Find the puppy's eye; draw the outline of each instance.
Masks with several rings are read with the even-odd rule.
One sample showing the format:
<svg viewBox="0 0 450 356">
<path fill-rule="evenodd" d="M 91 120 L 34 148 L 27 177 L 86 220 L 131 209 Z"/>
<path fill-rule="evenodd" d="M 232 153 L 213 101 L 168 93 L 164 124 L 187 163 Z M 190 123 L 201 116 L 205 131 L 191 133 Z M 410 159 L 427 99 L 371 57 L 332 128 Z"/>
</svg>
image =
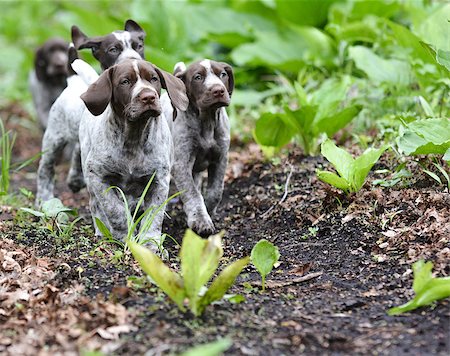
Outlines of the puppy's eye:
<svg viewBox="0 0 450 356">
<path fill-rule="evenodd" d="M 136 49 L 138 50 L 142 50 L 143 49 L 143 45 L 139 43 L 136 45 Z"/>
<path fill-rule="evenodd" d="M 222 71 L 220 74 L 220 78 L 223 78 L 227 76 L 227 72 L 226 71 Z"/>
<path fill-rule="evenodd" d="M 123 85 L 129 85 L 130 83 L 129 79 L 123 79 L 120 84 Z"/>
<path fill-rule="evenodd" d="M 200 74 L 196 74 L 193 79 L 197 81 L 203 80 L 202 79 L 202 75 Z"/>
<path fill-rule="evenodd" d="M 151 78 L 151 82 L 158 82 L 159 80 L 160 79 L 156 76 L 154 76 Z"/>
<path fill-rule="evenodd" d="M 108 50 L 110 54 L 111 53 L 114 54 L 118 52 L 118 49 L 116 47 L 112 47 Z"/>
</svg>

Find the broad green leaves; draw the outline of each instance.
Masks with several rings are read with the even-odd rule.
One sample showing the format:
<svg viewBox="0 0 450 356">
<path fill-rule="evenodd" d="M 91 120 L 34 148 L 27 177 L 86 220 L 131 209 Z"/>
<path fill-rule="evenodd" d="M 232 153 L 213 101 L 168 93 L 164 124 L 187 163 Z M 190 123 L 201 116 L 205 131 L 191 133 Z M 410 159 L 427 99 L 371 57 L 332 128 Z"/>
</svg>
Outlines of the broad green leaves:
<svg viewBox="0 0 450 356">
<path fill-rule="evenodd" d="M 258 242 L 253 248 L 251 254 L 251 259 L 253 264 L 256 268 L 260 274 L 262 278 L 262 290 L 265 291 L 265 279 L 267 275 L 271 272 L 274 265 L 279 259 L 280 256 L 278 248 L 268 241 L 264 239 Z"/>
<path fill-rule="evenodd" d="M 280 113 L 264 113 L 256 123 L 254 134 L 256 140 L 260 145 L 279 148 L 287 144 L 294 137 L 298 138 L 299 143 L 307 155 L 315 154 L 318 147 L 317 143 L 320 136 L 325 133 L 326 135 L 331 136 L 347 125 L 361 110 L 363 106 L 357 105 L 351 105 L 345 108 L 341 108 L 351 84 L 351 79 L 345 76 L 342 78 L 332 78 L 324 81 L 321 86 L 317 89 L 308 93 L 304 89 L 298 82 L 294 83 L 299 108 L 294 110 L 287 106 L 284 107 L 284 112 Z"/>
<path fill-rule="evenodd" d="M 418 120 L 409 124 L 400 132 L 400 136 L 397 141 L 399 149 L 407 155 L 428 154 L 443 154 L 445 160 L 449 161 L 450 151 L 450 119 L 440 118 L 434 119 Z"/>
<path fill-rule="evenodd" d="M 395 307 L 388 310 L 388 315 L 395 315 L 410 311 L 423 306 L 429 305 L 435 301 L 449 297 L 450 297 L 450 277 L 437 278 L 433 278 L 431 273 L 433 266 L 432 262 L 425 262 L 422 260 L 413 263 L 413 270 L 414 276 L 413 285 L 413 289 L 415 293 L 415 297 L 407 303 L 398 307 Z"/>
<path fill-rule="evenodd" d="M 409 84 L 411 80 L 411 67 L 407 62 L 394 59 L 385 59 L 375 54 L 371 49 L 361 46 L 355 46 L 350 48 L 349 49 L 349 57 L 354 60 L 357 67 L 366 73 L 370 80 L 378 83 L 383 82 L 403 86 Z"/>
<path fill-rule="evenodd" d="M 337 174 L 327 171 L 323 171 L 319 170 L 316 172 L 319 179 L 347 193 L 356 192 L 361 189 L 369 172 L 373 166 L 378 160 L 387 147 L 385 146 L 378 149 L 370 148 L 365 151 L 362 155 L 355 159 L 347 152 L 343 149 L 338 147 L 330 140 L 325 140 L 321 146 L 321 153 L 334 167 L 338 173 Z"/>
<path fill-rule="evenodd" d="M 164 292 L 176 303 L 180 310 L 185 311 L 185 302 L 187 298 L 189 308 L 196 316 L 200 315 L 208 305 L 215 301 L 220 300 L 231 286 L 244 267 L 249 263 L 249 257 L 243 258 L 227 266 L 211 284 L 205 294 L 201 295 L 201 291 L 210 280 L 217 269 L 223 253 L 221 245 L 221 239 L 223 233 L 211 236 L 207 240 L 203 240 L 191 230 L 187 230 L 183 240 L 180 253 L 181 267 L 181 275 L 172 270 L 163 263 L 161 259 L 148 249 L 131 240 L 126 241 L 133 255 L 141 267 Z"/>
</svg>

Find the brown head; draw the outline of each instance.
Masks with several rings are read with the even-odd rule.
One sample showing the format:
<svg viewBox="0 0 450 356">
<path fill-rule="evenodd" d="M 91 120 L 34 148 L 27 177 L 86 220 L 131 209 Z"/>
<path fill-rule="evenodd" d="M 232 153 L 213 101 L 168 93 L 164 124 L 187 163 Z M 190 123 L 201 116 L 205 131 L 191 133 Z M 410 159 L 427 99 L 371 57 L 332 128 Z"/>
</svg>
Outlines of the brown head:
<svg viewBox="0 0 450 356">
<path fill-rule="evenodd" d="M 160 96 L 162 88 L 166 89 L 173 105 L 180 110 L 185 111 L 188 105 L 188 99 L 186 95 L 185 87 L 182 81 L 169 73 L 162 70 L 150 63 L 143 60 L 126 60 L 104 71 L 97 81 L 91 85 L 88 89 L 81 97 L 89 111 L 96 116 L 102 114 L 110 102 L 113 111 L 118 116 L 129 121 L 135 121 L 145 119 L 152 117 L 158 117 L 161 113 Z"/>
<path fill-rule="evenodd" d="M 39 81 L 56 84 L 64 80 L 68 74 L 67 69 L 68 57 L 67 53 L 69 44 L 62 39 L 58 38 L 52 38 L 45 42 L 41 47 L 37 49 L 34 62 L 36 75 Z"/>
<path fill-rule="evenodd" d="M 195 110 L 203 111 L 208 110 L 214 110 L 220 107 L 229 105 L 231 96 L 234 88 L 234 77 L 232 67 L 226 63 L 206 59 L 194 63 L 186 68 L 183 63 L 177 64 L 175 68 L 174 75 L 182 80 L 185 84 L 187 94 L 189 98 L 190 104 Z"/>
<path fill-rule="evenodd" d="M 124 31 L 115 31 L 108 35 L 90 38 L 86 35 L 76 26 L 72 26 L 72 40 L 77 50 L 80 49 L 90 48 L 94 57 L 99 61 L 103 70 L 104 70 L 120 62 L 125 59 L 144 59 L 144 41 L 146 34 L 144 30 L 133 20 L 127 20 L 124 27 Z"/>
</svg>

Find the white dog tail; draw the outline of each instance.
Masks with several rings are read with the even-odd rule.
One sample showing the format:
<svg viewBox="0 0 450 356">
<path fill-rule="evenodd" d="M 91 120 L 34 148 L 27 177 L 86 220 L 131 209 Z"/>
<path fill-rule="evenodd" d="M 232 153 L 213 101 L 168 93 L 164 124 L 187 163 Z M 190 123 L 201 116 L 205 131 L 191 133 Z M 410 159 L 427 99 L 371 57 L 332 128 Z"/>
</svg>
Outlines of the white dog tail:
<svg viewBox="0 0 450 356">
<path fill-rule="evenodd" d="M 86 62 L 80 59 L 76 59 L 71 65 L 73 70 L 79 75 L 86 84 L 87 85 L 89 85 L 95 82 L 99 77 L 99 76 L 92 66 L 91 66 Z"/>
</svg>

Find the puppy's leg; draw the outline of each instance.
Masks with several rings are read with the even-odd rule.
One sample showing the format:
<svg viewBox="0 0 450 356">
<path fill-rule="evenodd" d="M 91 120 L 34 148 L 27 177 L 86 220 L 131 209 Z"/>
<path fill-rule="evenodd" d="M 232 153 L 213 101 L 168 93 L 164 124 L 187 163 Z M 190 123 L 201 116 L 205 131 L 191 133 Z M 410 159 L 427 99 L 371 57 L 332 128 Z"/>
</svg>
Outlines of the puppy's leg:
<svg viewBox="0 0 450 356">
<path fill-rule="evenodd" d="M 211 215 L 215 214 L 217 207 L 221 201 L 223 192 L 224 184 L 224 177 L 226 172 L 227 162 L 227 156 L 225 152 L 225 156 L 221 158 L 219 162 L 212 164 L 208 167 L 208 181 L 206 195 L 205 203 L 208 211 Z"/>
<path fill-rule="evenodd" d="M 154 184 L 153 188 L 147 196 L 144 202 L 145 206 L 143 208 L 144 210 L 154 206 L 154 214 L 150 214 L 146 221 L 143 221 L 142 224 L 145 224 L 149 219 L 153 218 L 152 225 L 144 238 L 150 242 L 146 244 L 155 252 L 162 251 L 164 256 L 164 250 L 162 249 L 161 232 L 165 209 L 165 203 L 168 197 L 170 182 L 170 177 L 169 170 L 167 169 L 159 175 L 157 174 L 153 183 Z"/>
<path fill-rule="evenodd" d="M 189 227 L 201 235 L 207 236 L 215 232 L 214 225 L 207 211 L 202 195 L 195 182 L 192 174 L 193 164 L 193 159 L 191 158 L 189 162 L 185 162 L 185 155 L 183 152 L 179 152 L 179 156 L 176 151 L 175 156 L 175 163 L 172 171 L 178 191 L 182 191 L 181 198 L 183 202 L 183 208 L 187 216 L 187 222 Z"/>
<path fill-rule="evenodd" d="M 83 177 L 81 164 L 80 145 L 79 143 L 76 143 L 72 154 L 71 163 L 70 169 L 68 174 L 67 181 L 69 188 L 75 193 L 81 190 L 85 185 L 84 179 Z"/>
<path fill-rule="evenodd" d="M 42 145 L 42 154 L 38 169 L 37 182 L 36 205 L 39 206 L 44 201 L 49 200 L 54 197 L 53 193 L 54 189 L 54 180 L 56 159 L 62 151 L 67 142 L 64 137 L 60 132 L 54 131 L 50 125 L 44 135 Z"/>
<path fill-rule="evenodd" d="M 91 213 L 95 227 L 96 235 L 101 236 L 102 234 L 95 223 L 95 218 L 99 218 L 106 226 L 110 231 L 114 238 L 122 240 L 126 237 L 128 229 L 124 203 L 118 194 L 113 189 L 106 193 L 105 192 L 109 186 L 101 181 L 100 177 L 91 171 L 91 172 L 85 175 L 86 180 L 90 197 L 90 207 Z"/>
</svg>

